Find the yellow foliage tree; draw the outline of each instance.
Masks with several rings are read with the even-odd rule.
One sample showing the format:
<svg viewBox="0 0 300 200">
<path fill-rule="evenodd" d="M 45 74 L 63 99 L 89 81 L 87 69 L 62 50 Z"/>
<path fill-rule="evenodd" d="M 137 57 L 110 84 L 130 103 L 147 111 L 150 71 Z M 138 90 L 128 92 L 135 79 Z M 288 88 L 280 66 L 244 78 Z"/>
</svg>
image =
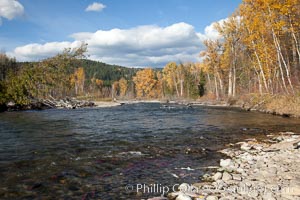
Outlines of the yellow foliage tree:
<svg viewBox="0 0 300 200">
<path fill-rule="evenodd" d="M 155 72 L 154 70 L 150 68 L 146 68 L 146 69 L 141 70 L 136 73 L 136 76 L 133 77 L 133 81 L 135 84 L 136 93 L 137 97 L 140 97 L 153 98 L 157 97 L 157 93 L 156 88 L 157 81 L 155 76 Z"/>
<path fill-rule="evenodd" d="M 125 78 L 121 78 L 119 81 L 120 95 L 122 97 L 124 97 L 126 95 L 128 87 L 128 83 L 126 79 Z"/>
<path fill-rule="evenodd" d="M 171 92 L 176 91 L 177 97 L 179 97 L 180 96 L 178 86 L 179 81 L 178 78 L 177 73 L 178 67 L 176 63 L 174 62 L 170 62 L 164 67 L 163 71 L 163 75 L 165 82 L 166 80 L 167 85 Z"/>
<path fill-rule="evenodd" d="M 84 90 L 85 77 L 85 73 L 83 68 L 81 67 L 77 69 L 76 69 L 73 75 L 71 75 L 71 83 L 74 84 L 75 88 L 75 93 L 76 95 L 81 94 L 83 94 Z"/>
<path fill-rule="evenodd" d="M 113 82 L 112 87 L 112 89 L 111 92 L 113 100 L 117 95 L 118 97 L 119 89 L 119 83 L 120 82 L 117 81 Z"/>
</svg>

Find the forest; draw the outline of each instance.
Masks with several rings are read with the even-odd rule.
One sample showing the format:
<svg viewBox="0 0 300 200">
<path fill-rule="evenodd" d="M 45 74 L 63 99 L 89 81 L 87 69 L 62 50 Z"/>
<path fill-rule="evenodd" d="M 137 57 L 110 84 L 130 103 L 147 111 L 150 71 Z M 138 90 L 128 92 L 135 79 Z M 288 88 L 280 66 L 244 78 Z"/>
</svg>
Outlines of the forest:
<svg viewBox="0 0 300 200">
<path fill-rule="evenodd" d="M 273 97 L 283 96 L 297 99 L 300 94 L 300 5 L 299 0 L 244 0 L 233 14 L 224 21 L 214 24 L 222 39 L 217 40 L 204 40 L 205 48 L 202 52 L 199 48 L 199 55 L 201 62 L 177 63 L 171 61 L 161 69 L 155 69 L 150 66 L 142 69 L 117 66 L 89 60 L 84 55 L 87 49 L 87 44 L 83 44 L 79 49 L 67 49 L 57 56 L 37 62 L 20 63 L 4 54 L 0 54 L 0 105 L 12 101 L 18 104 L 27 104 L 33 99 L 47 98 L 51 96 L 55 98 L 61 98 L 67 96 L 72 96 L 80 98 L 101 99 L 111 98 L 128 99 L 198 99 L 223 100 L 242 99 L 251 96 L 264 96 Z"/>
</svg>

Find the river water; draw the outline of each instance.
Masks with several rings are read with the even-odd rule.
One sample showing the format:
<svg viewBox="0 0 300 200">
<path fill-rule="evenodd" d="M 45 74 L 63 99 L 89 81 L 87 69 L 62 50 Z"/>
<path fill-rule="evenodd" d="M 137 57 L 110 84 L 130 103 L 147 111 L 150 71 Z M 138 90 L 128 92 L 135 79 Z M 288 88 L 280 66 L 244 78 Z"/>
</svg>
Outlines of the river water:
<svg viewBox="0 0 300 200">
<path fill-rule="evenodd" d="M 141 199 L 151 196 L 161 196 L 161 187 L 167 187 L 171 190 L 174 185 L 184 182 L 192 183 L 200 182 L 199 177 L 208 171 L 204 167 L 216 165 L 222 156 L 216 151 L 225 147 L 225 145 L 253 137 L 264 138 L 266 134 L 281 131 L 300 131 L 300 120 L 252 112 L 246 112 L 235 109 L 207 107 L 198 107 L 188 108 L 183 106 L 165 107 L 157 103 L 141 104 L 130 104 L 119 107 L 70 110 L 53 110 L 0 113 L 0 199 L 128 199 Z"/>
</svg>

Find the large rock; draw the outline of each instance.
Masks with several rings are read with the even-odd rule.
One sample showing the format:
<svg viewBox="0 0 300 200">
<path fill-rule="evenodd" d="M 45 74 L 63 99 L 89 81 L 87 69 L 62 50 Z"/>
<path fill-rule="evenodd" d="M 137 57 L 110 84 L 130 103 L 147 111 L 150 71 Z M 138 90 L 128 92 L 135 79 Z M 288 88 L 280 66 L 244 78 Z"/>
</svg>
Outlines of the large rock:
<svg viewBox="0 0 300 200">
<path fill-rule="evenodd" d="M 247 143 L 243 143 L 241 146 L 241 150 L 246 151 L 248 151 L 252 149 L 252 145 L 251 145 Z"/>
<path fill-rule="evenodd" d="M 274 144 L 269 147 L 268 150 L 290 150 L 298 148 L 298 143 L 300 143 L 300 139 L 296 138 L 291 139 L 293 140 L 283 141 L 279 143 Z"/>
<path fill-rule="evenodd" d="M 232 175 L 227 172 L 224 172 L 222 176 L 222 180 L 225 181 L 232 180 Z"/>
<path fill-rule="evenodd" d="M 218 200 L 218 197 L 216 196 L 210 196 L 206 197 L 206 200 Z"/>
<path fill-rule="evenodd" d="M 216 181 L 222 178 L 222 173 L 221 172 L 217 172 L 213 177 L 213 180 Z"/>
<path fill-rule="evenodd" d="M 233 166 L 233 163 L 231 159 L 224 159 L 226 160 L 222 159 L 220 161 L 220 166 L 224 168 L 227 168 L 231 166 L 232 164 Z"/>
<path fill-rule="evenodd" d="M 233 180 L 242 181 L 242 176 L 238 174 L 232 174 Z"/>
</svg>

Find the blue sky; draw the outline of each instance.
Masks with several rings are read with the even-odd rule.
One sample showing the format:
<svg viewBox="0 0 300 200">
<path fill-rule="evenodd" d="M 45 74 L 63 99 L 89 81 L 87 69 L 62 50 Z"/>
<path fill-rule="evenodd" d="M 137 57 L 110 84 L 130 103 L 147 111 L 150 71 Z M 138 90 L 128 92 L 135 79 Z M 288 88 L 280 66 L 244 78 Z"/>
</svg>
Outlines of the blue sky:
<svg viewBox="0 0 300 200">
<path fill-rule="evenodd" d="M 240 4 L 242 0 L 233 0 L 229 1 L 221 0 L 103 0 L 99 1 L 87 0 L 0 0 L 0 14 L 1 18 L 0 35 L 0 50 L 5 51 L 9 55 L 14 56 L 19 60 L 39 60 L 49 56 L 53 56 L 64 48 L 75 47 L 82 41 L 89 42 L 89 54 L 91 59 L 128 66 L 149 66 L 160 67 L 169 61 L 197 61 L 197 53 L 201 51 L 203 40 L 208 38 L 215 39 L 216 36 L 211 24 L 228 17 Z M 86 11 L 87 7 L 95 3 L 102 8 Z"/>
</svg>

